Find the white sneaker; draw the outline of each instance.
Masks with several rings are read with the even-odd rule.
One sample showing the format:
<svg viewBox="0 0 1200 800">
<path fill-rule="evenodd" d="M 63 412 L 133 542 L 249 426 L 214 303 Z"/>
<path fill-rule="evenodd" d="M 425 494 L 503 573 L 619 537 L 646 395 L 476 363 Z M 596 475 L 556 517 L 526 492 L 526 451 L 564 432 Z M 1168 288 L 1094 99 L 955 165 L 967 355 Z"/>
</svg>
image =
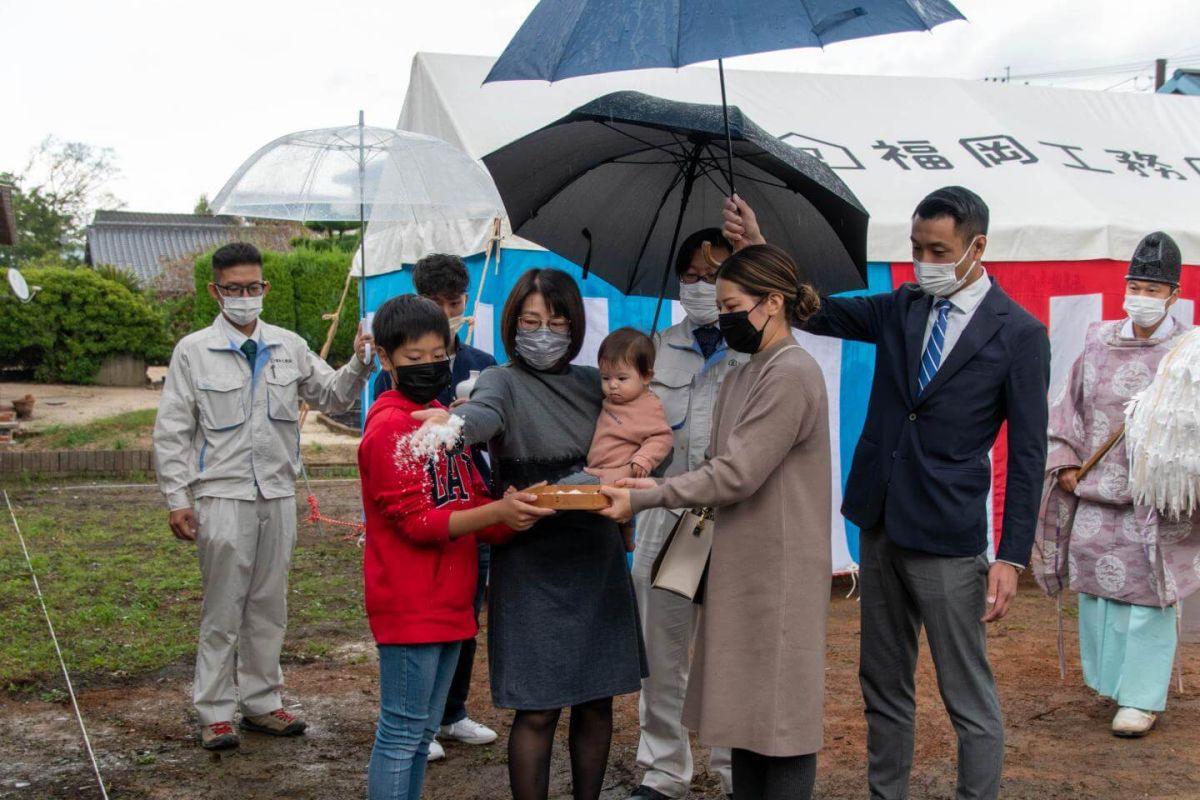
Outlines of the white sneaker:
<svg viewBox="0 0 1200 800">
<path fill-rule="evenodd" d="M 430 744 L 427 762 L 432 762 L 444 760 L 446 757 L 446 753 L 443 746 L 434 738 Z"/>
<path fill-rule="evenodd" d="M 1144 736 L 1150 732 L 1156 724 L 1157 718 L 1156 714 L 1129 707 L 1121 707 L 1112 721 L 1112 731 L 1114 735 L 1126 738 L 1135 738 Z"/>
<path fill-rule="evenodd" d="M 448 726 L 441 726 L 439 734 L 443 737 L 467 744 L 474 745 L 485 745 L 494 742 L 498 737 L 497 733 L 483 724 L 474 721 L 469 718 L 465 718 Z"/>
</svg>

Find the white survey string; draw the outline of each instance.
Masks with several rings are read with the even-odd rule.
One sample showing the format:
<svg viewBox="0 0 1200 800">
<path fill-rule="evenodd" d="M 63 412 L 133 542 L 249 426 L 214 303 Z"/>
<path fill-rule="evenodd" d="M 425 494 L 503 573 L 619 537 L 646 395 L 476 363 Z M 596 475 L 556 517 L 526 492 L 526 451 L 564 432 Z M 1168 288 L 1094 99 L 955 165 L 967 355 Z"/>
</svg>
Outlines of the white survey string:
<svg viewBox="0 0 1200 800">
<path fill-rule="evenodd" d="M 69 674 L 30 556 L 17 519 L 7 492 L 3 490 L 4 499 L 25 558 L 32 580 L 66 684 L 70 699 L 101 794 L 104 800 L 108 800 L 108 794 L 96 759 L 77 700 Z"/>
</svg>

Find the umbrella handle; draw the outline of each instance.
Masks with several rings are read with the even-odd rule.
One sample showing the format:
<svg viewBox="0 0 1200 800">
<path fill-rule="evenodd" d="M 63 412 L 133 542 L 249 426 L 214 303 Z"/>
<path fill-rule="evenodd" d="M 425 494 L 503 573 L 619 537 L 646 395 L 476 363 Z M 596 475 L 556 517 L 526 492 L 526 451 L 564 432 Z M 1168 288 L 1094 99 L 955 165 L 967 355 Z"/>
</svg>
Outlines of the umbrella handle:
<svg viewBox="0 0 1200 800">
<path fill-rule="evenodd" d="M 706 240 L 701 243 L 701 254 L 707 264 L 714 268 L 719 268 L 723 262 L 715 258 L 712 253 L 712 244 Z"/>
</svg>

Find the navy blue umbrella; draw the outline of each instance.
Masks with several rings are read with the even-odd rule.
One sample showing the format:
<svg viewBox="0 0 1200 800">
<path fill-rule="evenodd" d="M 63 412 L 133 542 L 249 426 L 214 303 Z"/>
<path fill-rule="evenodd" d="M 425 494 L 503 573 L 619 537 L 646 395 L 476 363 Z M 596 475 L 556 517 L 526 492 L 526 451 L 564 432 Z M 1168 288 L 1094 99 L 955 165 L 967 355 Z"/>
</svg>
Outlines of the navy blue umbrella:
<svg viewBox="0 0 1200 800">
<path fill-rule="evenodd" d="M 822 46 L 836 42 L 898 32 L 928 30 L 943 23 L 966 18 L 948 0 L 670 0 L 540 0 L 495 64 L 485 81 L 532 80 L 554 81 L 577 76 L 647 68 L 676 68 L 704 61 L 719 60 L 722 106 L 726 106 L 723 60 L 728 57 L 795 48 Z M 728 180 L 733 191 L 733 147 L 727 135 Z"/>
</svg>

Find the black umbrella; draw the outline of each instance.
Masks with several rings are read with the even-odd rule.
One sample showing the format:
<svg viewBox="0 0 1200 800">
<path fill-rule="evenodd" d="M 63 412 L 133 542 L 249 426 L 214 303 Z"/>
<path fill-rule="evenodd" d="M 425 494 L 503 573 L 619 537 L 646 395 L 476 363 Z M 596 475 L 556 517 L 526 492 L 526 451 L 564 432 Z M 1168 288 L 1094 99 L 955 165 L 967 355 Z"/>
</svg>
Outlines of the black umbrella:
<svg viewBox="0 0 1200 800">
<path fill-rule="evenodd" d="M 634 92 L 617 92 L 598 98 L 557 121 L 484 157 L 503 199 L 514 232 L 582 266 L 585 274 L 594 273 L 628 294 L 659 297 L 675 297 L 676 287 L 670 278 L 672 259 L 681 236 L 718 221 L 728 188 L 725 177 L 726 135 L 721 106 L 681 103 Z M 799 264 L 802 277 L 824 294 L 865 287 L 867 213 L 848 188 L 825 164 L 773 137 L 732 107 L 728 111 L 738 193 L 756 209 L 762 227 L 772 242 L 789 252 Z"/>
</svg>

